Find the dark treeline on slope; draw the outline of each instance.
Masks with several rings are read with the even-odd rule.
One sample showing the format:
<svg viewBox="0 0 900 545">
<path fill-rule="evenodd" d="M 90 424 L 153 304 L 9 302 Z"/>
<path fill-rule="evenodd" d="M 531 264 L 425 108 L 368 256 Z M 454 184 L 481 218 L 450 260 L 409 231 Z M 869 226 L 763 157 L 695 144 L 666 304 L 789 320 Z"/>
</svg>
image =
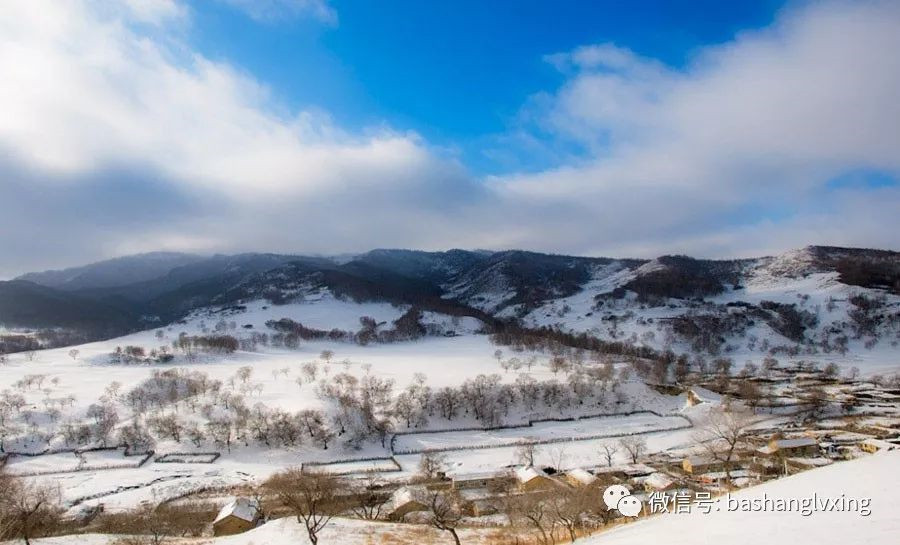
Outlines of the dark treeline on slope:
<svg viewBox="0 0 900 545">
<path fill-rule="evenodd" d="M 644 346 L 637 346 L 630 343 L 605 341 L 583 332 L 579 333 L 566 332 L 559 329 L 550 327 L 534 328 L 527 328 L 513 322 L 501 324 L 491 335 L 491 341 L 495 344 L 512 347 L 518 351 L 530 350 L 535 351 L 548 351 L 553 352 L 560 347 L 568 347 L 603 354 L 611 354 L 648 359 L 656 359 L 663 357 L 658 350 Z"/>
<path fill-rule="evenodd" d="M 387 343 L 407 341 L 418 339 L 430 334 L 439 334 L 439 331 L 429 331 L 429 327 L 422 323 L 422 310 L 416 307 L 411 307 L 399 318 L 393 322 L 393 328 L 387 329 L 379 328 L 383 325 L 367 315 L 360 318 L 360 329 L 354 332 L 335 328 L 328 330 L 311 328 L 288 318 L 267 321 L 266 326 L 276 331 L 271 340 L 277 345 L 293 348 L 299 346 L 299 341 L 327 340 L 343 342 L 352 342 L 362 345 L 367 345 L 371 343 Z"/>
</svg>

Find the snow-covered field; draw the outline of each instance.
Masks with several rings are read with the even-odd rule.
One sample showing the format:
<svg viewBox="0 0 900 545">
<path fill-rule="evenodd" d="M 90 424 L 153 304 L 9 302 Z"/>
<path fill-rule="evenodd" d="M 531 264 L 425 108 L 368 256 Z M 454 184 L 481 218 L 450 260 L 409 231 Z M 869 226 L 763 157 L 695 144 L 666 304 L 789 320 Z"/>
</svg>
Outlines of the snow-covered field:
<svg viewBox="0 0 900 545">
<path fill-rule="evenodd" d="M 455 387 L 480 374 L 498 374 L 501 384 L 512 384 L 525 373 L 538 381 L 555 380 L 566 386 L 566 372 L 554 373 L 548 368 L 549 354 L 517 352 L 503 346 L 503 358 L 533 359 L 533 366 L 507 371 L 500 366 L 487 336 L 478 334 L 479 321 L 426 313 L 423 320 L 457 336 L 423 338 L 418 341 L 361 346 L 353 343 L 324 341 L 302 342 L 297 349 L 268 346 L 226 355 L 199 354 L 194 362 L 176 352 L 175 360 L 167 364 L 113 364 L 109 356 L 118 346 L 136 345 L 149 349 L 171 345 L 181 332 L 197 336 L 224 321 L 229 334 L 246 338 L 254 333 L 271 332 L 265 321 L 289 318 L 314 328 L 356 330 L 363 315 L 388 324 L 407 309 L 379 303 L 355 304 L 321 294 L 308 295 L 302 302 L 273 307 L 261 301 L 247 303 L 245 310 L 199 311 L 182 323 L 78 347 L 40 351 L 32 358 L 16 353 L 0 369 L 0 390 L 24 396 L 23 418 L 30 419 L 26 428 L 54 434 L 67 422 L 91 422 L 88 409 L 102 400 L 118 405 L 122 427 L 135 418 L 121 397 L 150 378 L 153 371 L 179 369 L 202 372 L 231 391 L 240 392 L 248 409 L 258 405 L 293 413 L 305 409 L 333 409 L 316 394 L 316 384 L 303 375 L 303 364 L 316 361 L 319 381 L 342 373 L 361 379 L 368 375 L 394 381 L 396 393 L 422 377 L 433 392 L 448 385 Z M 307 441 L 290 447 L 263 447 L 256 441 L 236 442 L 227 449 L 208 440 L 196 446 L 187 441 L 158 440 L 153 458 L 140 467 L 127 467 L 140 461 L 116 451 L 50 454 L 34 457 L 11 456 L 6 469 L 15 474 L 63 473 L 33 477 L 57 486 L 60 501 L 69 507 L 103 502 L 109 510 L 124 509 L 148 501 L 163 501 L 194 491 L 258 481 L 285 467 L 336 462 L 326 470 L 343 474 L 377 470 L 390 472 L 391 478 L 404 479 L 416 473 L 420 454 L 396 455 L 400 470 L 390 461 L 364 461 L 369 458 L 390 458 L 392 450 L 373 439 L 349 449 L 338 439 L 326 450 Z M 503 417 L 507 426 L 543 419 L 652 410 L 661 415 L 640 414 L 537 423 L 527 428 L 436 432 L 479 425 L 466 413 L 452 421 L 433 417 L 411 434 L 397 436 L 393 447 L 398 454 L 440 448 L 451 474 L 483 472 L 515 463 L 515 444 L 524 441 L 548 442 L 537 451 L 540 463 L 570 467 L 599 465 L 602 446 L 616 441 L 615 436 L 640 432 L 647 441 L 649 452 L 688 448 L 694 431 L 686 428 L 684 396 L 664 396 L 633 377 L 601 400 L 560 409 L 518 410 Z M 212 463 L 156 463 L 155 459 L 168 453 L 213 452 L 223 455 Z M 200 420 L 200 410 L 179 405 L 169 409 L 187 420 Z M 39 452 L 48 448 L 46 441 L 12 445 L 15 450 Z M 894 352 L 880 346 L 865 356 L 884 351 L 885 361 L 897 363 Z M 618 285 L 607 278 L 598 282 L 597 289 Z M 58 437 L 52 440 L 52 449 L 67 448 Z M 241 368 L 249 369 L 247 380 L 235 378 Z M 575 298 L 568 316 L 580 313 Z M 333 352 L 328 364 L 321 356 L 323 351 Z M 628 365 L 616 359 L 613 367 L 620 370 Z M 845 358 L 848 363 L 861 356 L 854 352 Z M 574 295 L 590 301 L 592 293 Z M 396 431 L 412 431 L 397 423 Z M 808 277 L 801 282 L 827 281 Z M 668 312 L 664 307 L 646 312 Z M 617 462 L 626 461 L 620 451 Z"/>
<path fill-rule="evenodd" d="M 79 453 L 69 452 L 55 453 L 32 457 L 11 455 L 5 467 L 10 474 L 17 475 L 22 475 L 89 470 L 97 470 L 131 468 L 135 467 L 145 459 L 144 455 L 125 456 L 124 449 L 89 451 Z"/>
<path fill-rule="evenodd" d="M 392 459 L 388 458 L 378 459 L 343 462 L 337 462 L 310 466 L 307 464 L 304 469 L 311 467 L 317 471 L 334 475 L 365 474 L 372 473 L 385 473 L 389 472 L 400 471 L 400 466 Z"/>
<path fill-rule="evenodd" d="M 503 357 L 534 358 L 533 367 L 504 371 L 487 336 L 475 334 L 477 321 L 426 313 L 425 321 L 459 334 L 452 337 L 428 337 L 412 342 L 366 345 L 327 341 L 303 342 L 296 350 L 262 345 L 255 351 L 239 351 L 229 355 L 198 354 L 195 362 L 176 352 L 175 362 L 167 364 L 112 364 L 110 355 L 118 346 L 136 345 L 148 349 L 171 344 L 182 331 L 192 336 L 210 330 L 219 320 L 236 323 L 228 332 L 239 337 L 266 331 L 265 321 L 287 317 L 311 327 L 357 329 L 360 316 L 370 316 L 381 322 L 396 319 L 406 310 L 383 304 L 356 305 L 324 296 L 318 300 L 274 307 L 261 302 L 247 303 L 246 310 L 215 313 L 198 312 L 183 323 L 77 347 L 73 358 L 69 348 L 40 351 L 31 358 L 16 353 L 0 370 L 0 389 L 24 396 L 23 415 L 30 414 L 42 432 L 55 433 L 67 422 L 93 422 L 88 412 L 91 406 L 105 400 L 118 406 L 121 427 L 135 418 L 123 395 L 150 379 L 153 371 L 176 369 L 198 371 L 242 393 L 248 408 L 260 404 L 292 413 L 304 409 L 330 409 L 302 371 L 303 363 L 316 362 L 319 380 L 345 373 L 361 379 L 368 374 L 393 381 L 398 392 L 422 375 L 432 390 L 458 385 L 480 374 L 499 374 L 501 383 L 510 384 L 526 373 L 538 381 L 557 380 L 565 385 L 566 373 L 554 374 L 548 367 L 549 354 L 511 353 Z M 402 456 L 400 472 L 394 462 L 345 461 L 389 457 L 392 451 L 373 440 L 349 450 L 338 440 L 327 450 L 307 442 L 291 447 L 267 448 L 255 442 L 236 442 L 228 449 L 208 441 L 201 445 L 158 439 L 153 458 L 140 467 L 119 467 L 138 463 L 139 457 L 124 457 L 121 450 L 81 453 L 64 452 L 33 457 L 11 456 L 7 470 L 19 474 L 56 473 L 33 478 L 52 484 L 58 491 L 58 499 L 71 509 L 102 503 L 110 510 L 126 509 L 146 501 L 164 501 L 194 491 L 258 481 L 283 468 L 309 463 L 343 462 L 326 468 L 336 473 L 354 473 L 372 469 L 391 472 L 398 478 L 409 478 L 416 470 L 418 455 Z M 495 468 L 510 459 L 505 448 L 489 448 L 472 455 L 452 449 L 474 446 L 497 447 L 532 437 L 542 441 L 563 439 L 577 452 L 594 449 L 572 445 L 592 444 L 588 437 L 650 432 L 686 424 L 679 417 L 640 415 L 537 424 L 532 428 L 429 435 L 416 434 L 397 438 L 405 450 L 443 446 L 451 463 L 467 458 L 480 467 Z M 505 418 L 506 424 L 521 424 L 533 419 L 651 410 L 667 416 L 683 407 L 683 397 L 661 395 L 634 378 L 619 385 L 624 404 L 611 395 L 606 406 L 575 404 L 563 411 L 512 413 Z M 213 452 L 223 455 L 213 463 L 157 463 L 156 459 L 169 453 Z M 422 431 L 479 426 L 472 417 L 462 414 L 455 420 L 432 419 Z M 47 442 L 14 443 L 11 450 L 40 452 L 48 448 Z M 173 410 L 187 420 L 198 419 L 199 410 L 180 406 Z M 251 369 L 246 383 L 234 378 L 241 367 Z M 51 449 L 74 448 L 56 437 Z M 320 356 L 325 349 L 334 353 L 327 364 Z"/>
<path fill-rule="evenodd" d="M 616 416 L 605 416 L 558 422 L 538 422 L 531 426 L 486 431 L 458 431 L 414 433 L 397 436 L 394 441 L 394 452 L 398 454 L 416 453 L 428 450 L 454 450 L 470 448 L 475 444 L 480 448 L 497 447 L 529 442 L 536 443 L 590 439 L 677 429 L 691 426 L 690 421 L 681 416 L 663 416 L 650 413 Z"/>
</svg>

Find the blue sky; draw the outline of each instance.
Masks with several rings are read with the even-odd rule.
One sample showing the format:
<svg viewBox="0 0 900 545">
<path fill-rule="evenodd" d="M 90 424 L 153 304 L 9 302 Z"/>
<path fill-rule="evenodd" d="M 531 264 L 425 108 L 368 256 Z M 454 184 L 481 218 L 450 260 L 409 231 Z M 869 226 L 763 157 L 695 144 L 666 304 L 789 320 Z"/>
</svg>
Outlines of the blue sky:
<svg viewBox="0 0 900 545">
<path fill-rule="evenodd" d="M 294 108 L 319 107 L 331 113 L 341 125 L 359 129 L 382 121 L 418 132 L 437 145 L 457 148 L 474 171 L 496 173 L 504 168 L 479 152 L 485 137 L 503 132 L 518 122 L 519 110 L 531 95 L 562 85 L 566 76 L 544 59 L 549 54 L 568 51 L 582 44 L 612 42 L 675 67 L 683 66 L 699 47 L 728 41 L 741 30 L 769 25 L 784 2 L 767 0 L 746 2 L 652 0 L 618 1 L 461 0 L 453 2 L 341 0 L 331 3 L 338 14 L 337 24 L 325 24 L 311 16 L 283 16 L 257 21 L 231 5 L 207 1 L 191 3 L 195 14 L 190 40 L 205 55 L 237 64 L 268 84 L 284 102 Z M 547 164 L 524 163 L 529 168 L 541 168 Z"/>
<path fill-rule="evenodd" d="M 339 254 L 379 247 L 521 249 L 585 255 L 648 257 L 677 253 L 709 258 L 769 255 L 810 244 L 900 248 L 900 61 L 900 3 L 893 0 L 752 1 L 566 1 L 158 0 L 46 0 L 5 4 L 0 27 L 0 245 L 0 277 L 157 249 L 206 253 L 254 251 Z"/>
</svg>

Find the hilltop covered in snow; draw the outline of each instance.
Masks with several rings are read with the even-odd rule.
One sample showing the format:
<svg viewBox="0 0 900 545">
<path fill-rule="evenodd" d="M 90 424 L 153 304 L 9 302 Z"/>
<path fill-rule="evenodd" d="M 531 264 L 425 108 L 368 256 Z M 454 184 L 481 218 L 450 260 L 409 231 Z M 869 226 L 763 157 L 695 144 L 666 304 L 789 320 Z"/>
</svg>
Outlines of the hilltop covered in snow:
<svg viewBox="0 0 900 545">
<path fill-rule="evenodd" d="M 694 506 L 689 514 L 662 513 L 576 542 L 585 545 L 644 545 L 649 543 L 731 545 L 794 545 L 798 544 L 843 545 L 850 543 L 894 543 L 900 533 L 900 519 L 895 510 L 896 494 L 900 484 L 900 452 L 893 451 L 809 471 L 737 492 L 728 497 L 721 497 L 707 513 Z M 795 500 L 796 508 L 777 510 L 777 500 Z"/>
</svg>

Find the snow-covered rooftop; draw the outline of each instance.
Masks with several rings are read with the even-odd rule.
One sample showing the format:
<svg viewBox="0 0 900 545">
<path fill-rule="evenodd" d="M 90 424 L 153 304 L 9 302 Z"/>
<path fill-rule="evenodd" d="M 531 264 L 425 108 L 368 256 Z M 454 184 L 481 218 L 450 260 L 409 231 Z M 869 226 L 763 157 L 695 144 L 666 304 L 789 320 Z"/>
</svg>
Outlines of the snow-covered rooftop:
<svg viewBox="0 0 900 545">
<path fill-rule="evenodd" d="M 254 522 L 258 516 L 258 503 L 256 500 L 247 498 L 236 498 L 221 508 L 213 523 L 213 525 L 231 516 L 250 522 Z"/>
<path fill-rule="evenodd" d="M 389 502 L 391 509 L 396 509 L 410 502 L 416 502 L 425 505 L 429 504 L 429 496 L 428 491 L 425 486 L 419 485 L 404 486 L 399 488 L 392 494 Z"/>
<path fill-rule="evenodd" d="M 520 483 L 526 483 L 534 479 L 546 477 L 546 474 L 542 471 L 538 470 L 531 466 L 523 466 L 516 468 L 514 472 L 517 480 Z"/>
<path fill-rule="evenodd" d="M 655 472 L 645 478 L 644 483 L 645 485 L 657 490 L 663 490 L 669 488 L 675 483 L 674 479 L 670 476 L 660 472 Z"/>
<path fill-rule="evenodd" d="M 566 475 L 583 485 L 589 485 L 598 479 L 586 470 L 579 468 L 566 471 Z"/>
<path fill-rule="evenodd" d="M 818 444 L 815 439 L 809 438 L 793 438 L 791 439 L 779 439 L 775 440 L 775 445 L 778 449 L 803 447 L 810 446 L 815 446 Z"/>
</svg>

